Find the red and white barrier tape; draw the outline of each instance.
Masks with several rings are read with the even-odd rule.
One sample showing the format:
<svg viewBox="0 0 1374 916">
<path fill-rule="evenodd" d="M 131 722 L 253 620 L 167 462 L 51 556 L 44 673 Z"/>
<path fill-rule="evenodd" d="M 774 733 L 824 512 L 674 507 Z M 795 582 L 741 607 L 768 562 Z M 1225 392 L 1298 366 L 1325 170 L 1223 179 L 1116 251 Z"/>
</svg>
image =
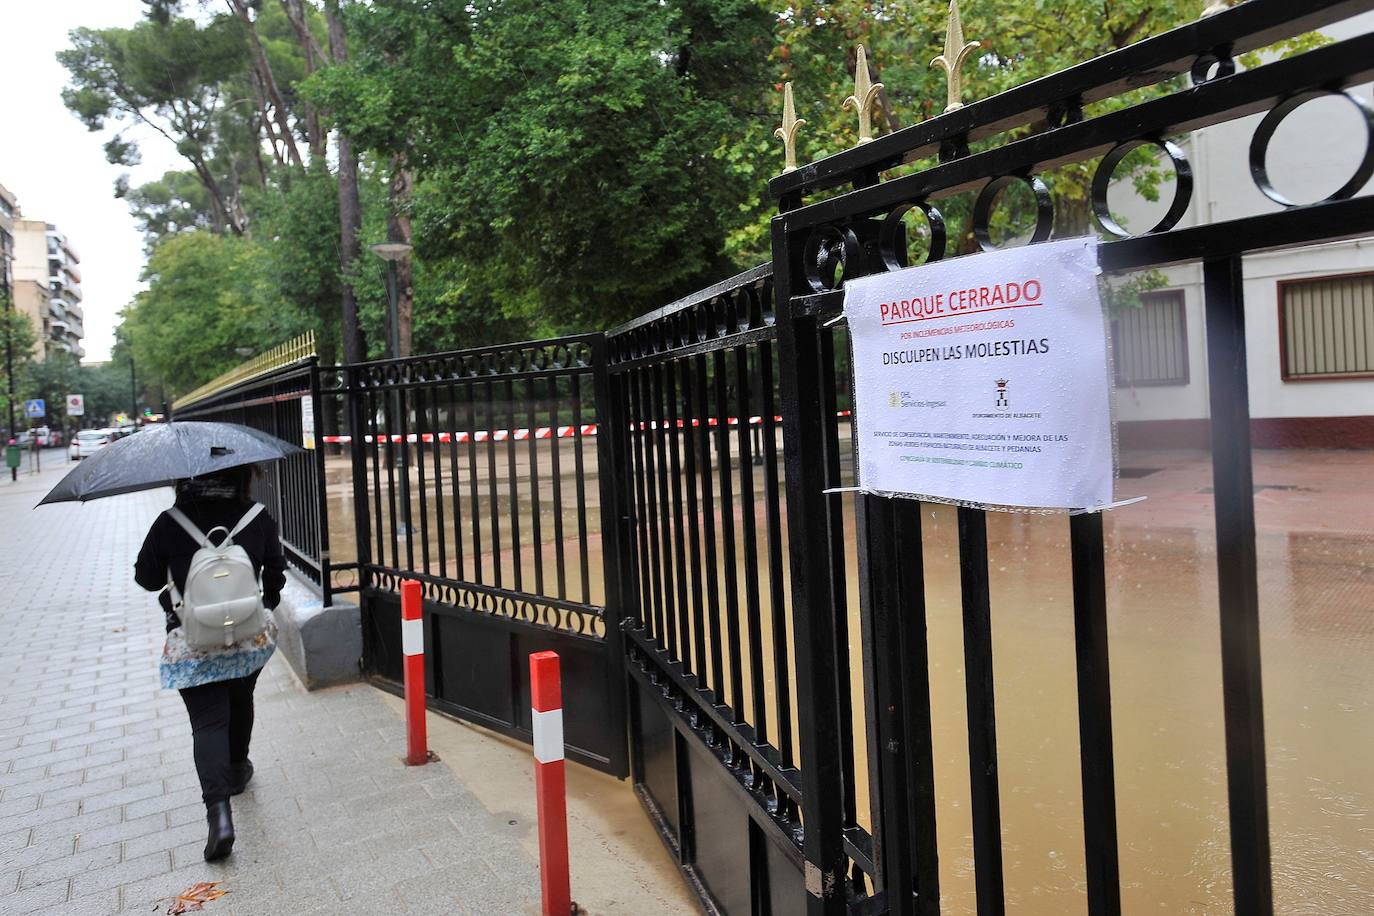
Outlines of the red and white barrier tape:
<svg viewBox="0 0 1374 916">
<path fill-rule="evenodd" d="M 382 436 L 379 441 L 418 443 L 458 443 L 496 441 L 548 440 L 555 438 L 569 438 L 598 435 L 598 424 L 585 424 L 580 426 L 537 427 L 532 430 L 527 428 L 429 433 Z M 698 417 L 690 420 L 662 421 L 641 421 L 630 426 L 641 431 L 671 428 L 698 428 L 704 424 Z M 323 442 L 333 444 L 349 444 L 352 440 L 352 435 L 332 435 L 321 437 Z M 737 417 L 729 417 L 724 421 L 728 427 L 738 427 L 742 421 Z M 752 416 L 747 419 L 750 426 L 763 425 L 763 416 Z M 703 422 L 709 427 L 721 426 L 720 418 L 710 417 Z M 852 416 L 852 411 L 843 410 L 835 413 L 840 419 Z M 365 436 L 364 441 L 371 444 L 374 440 L 374 436 Z M 782 416 L 774 416 L 774 422 L 782 423 Z"/>
<path fill-rule="evenodd" d="M 399 433 L 380 437 L 381 441 L 397 443 L 404 441 L 411 443 L 422 442 L 429 445 L 435 441 L 442 443 L 454 442 L 458 443 L 513 440 L 524 441 L 529 439 L 546 440 L 554 438 L 555 427 L 537 427 L 532 431 L 528 428 L 488 430 L 409 434 L 403 437 Z M 572 438 L 578 436 L 593 436 L 597 434 L 597 424 L 587 424 L 580 426 L 556 426 L 557 438 Z M 346 444 L 352 441 L 352 435 L 334 435 L 321 437 L 325 443 Z M 374 436 L 365 436 L 364 441 L 371 444 L 374 440 Z"/>
</svg>

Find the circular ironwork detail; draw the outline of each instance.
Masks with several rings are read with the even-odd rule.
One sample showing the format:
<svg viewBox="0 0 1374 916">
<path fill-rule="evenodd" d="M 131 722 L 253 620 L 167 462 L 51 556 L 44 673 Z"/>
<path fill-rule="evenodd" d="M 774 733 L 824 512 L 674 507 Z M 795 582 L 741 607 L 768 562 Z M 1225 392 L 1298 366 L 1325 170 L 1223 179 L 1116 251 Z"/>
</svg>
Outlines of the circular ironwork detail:
<svg viewBox="0 0 1374 916">
<path fill-rule="evenodd" d="M 1133 236 L 1112 217 L 1109 206 L 1108 193 L 1115 169 L 1131 152 L 1142 146 L 1154 146 L 1163 152 L 1172 162 L 1176 178 L 1176 184 L 1173 199 L 1167 212 L 1154 226 L 1142 234 L 1154 234 L 1172 229 L 1183 217 L 1191 200 L 1193 177 L 1190 163 L 1182 149 L 1168 140 L 1136 139 L 1120 143 L 1105 156 L 1094 175 L 1091 192 L 1093 211 L 1104 230 L 1120 238 L 1127 238 Z"/>
<path fill-rule="evenodd" d="M 924 263 L 931 263 L 943 259 L 947 239 L 945 223 L 939 210 L 923 200 L 900 205 L 889 213 L 881 224 L 879 235 L 881 257 L 888 270 L 902 270 L 905 251 L 898 252 L 897 245 L 903 217 L 913 208 L 919 208 L 924 215 L 930 230 L 930 245 Z"/>
<path fill-rule="evenodd" d="M 803 260 L 806 281 L 813 291 L 819 293 L 838 288 L 835 271 L 841 266 L 845 266 L 846 276 L 857 275 L 862 258 L 862 246 L 852 229 L 830 225 L 819 227 L 812 232 L 805 245 Z"/>
<path fill-rule="evenodd" d="M 1019 182 L 1025 183 L 1032 191 L 1035 197 L 1037 210 L 1036 223 L 1030 242 L 1032 244 L 1044 241 L 1049 238 L 1053 227 L 1054 212 L 1052 199 L 1049 190 L 1042 180 L 1035 176 L 1006 175 L 990 180 L 981 190 L 975 202 L 973 213 L 973 230 L 981 248 L 985 251 L 998 250 L 998 246 L 992 242 L 989 224 L 993 205 L 1000 191 Z"/>
<path fill-rule="evenodd" d="M 1269 199 L 1286 208 L 1301 206 L 1279 192 L 1270 181 L 1266 163 L 1268 147 L 1280 124 L 1295 110 L 1307 102 L 1322 97 L 1339 97 L 1349 102 L 1363 118 L 1366 130 L 1366 145 L 1363 157 L 1356 171 L 1346 183 L 1321 202 L 1327 202 L 1348 199 L 1361 189 L 1374 173 L 1374 107 L 1359 97 L 1337 90 L 1310 90 L 1291 95 L 1270 111 L 1260 123 L 1252 139 L 1249 154 L 1251 176 L 1258 189 Z"/>
<path fill-rule="evenodd" d="M 1190 75 L 1192 83 L 1195 86 L 1233 75 L 1236 71 L 1236 65 L 1230 51 L 1226 49 L 1220 51 L 1204 52 L 1197 57 L 1192 66 Z M 1218 68 L 1215 75 L 1209 77 L 1209 71 L 1214 65 Z"/>
</svg>

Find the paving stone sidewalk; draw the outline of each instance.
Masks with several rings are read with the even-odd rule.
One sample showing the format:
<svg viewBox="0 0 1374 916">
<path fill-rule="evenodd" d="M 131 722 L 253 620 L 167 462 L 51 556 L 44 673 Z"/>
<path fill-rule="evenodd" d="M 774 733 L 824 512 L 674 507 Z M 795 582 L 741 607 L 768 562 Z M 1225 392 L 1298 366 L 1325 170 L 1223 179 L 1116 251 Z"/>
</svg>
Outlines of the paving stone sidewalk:
<svg viewBox="0 0 1374 916">
<path fill-rule="evenodd" d="M 237 843 L 226 863 L 204 864 L 205 821 L 192 759 L 190 728 L 179 696 L 158 686 L 157 663 L 163 636 L 160 612 L 131 579 L 133 558 L 152 519 L 171 502 L 166 490 L 77 505 L 30 509 L 67 468 L 46 456 L 44 473 L 0 482 L 0 914 L 164 913 L 170 896 L 200 881 L 220 881 L 229 895 L 206 905 L 206 914 L 536 913 L 538 868 L 517 841 L 525 827 L 492 816 L 443 763 L 410 769 L 402 765 L 403 723 L 375 689 L 363 684 L 306 694 L 281 658 L 272 659 L 259 683 L 252 756 L 257 770 L 250 790 L 233 801 Z"/>
</svg>

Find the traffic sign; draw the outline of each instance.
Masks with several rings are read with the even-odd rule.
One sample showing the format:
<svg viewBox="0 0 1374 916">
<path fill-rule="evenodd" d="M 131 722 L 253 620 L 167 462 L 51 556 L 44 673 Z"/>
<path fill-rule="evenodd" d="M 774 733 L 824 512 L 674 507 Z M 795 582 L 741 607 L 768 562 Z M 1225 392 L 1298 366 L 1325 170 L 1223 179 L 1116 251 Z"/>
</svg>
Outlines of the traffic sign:
<svg viewBox="0 0 1374 916">
<path fill-rule="evenodd" d="M 25 402 L 25 415 L 29 418 L 42 418 L 46 416 L 46 407 L 44 399 L 30 399 Z"/>
<path fill-rule="evenodd" d="M 84 415 L 84 398 L 82 394 L 68 394 L 66 397 L 66 411 L 68 416 L 75 417 Z"/>
</svg>

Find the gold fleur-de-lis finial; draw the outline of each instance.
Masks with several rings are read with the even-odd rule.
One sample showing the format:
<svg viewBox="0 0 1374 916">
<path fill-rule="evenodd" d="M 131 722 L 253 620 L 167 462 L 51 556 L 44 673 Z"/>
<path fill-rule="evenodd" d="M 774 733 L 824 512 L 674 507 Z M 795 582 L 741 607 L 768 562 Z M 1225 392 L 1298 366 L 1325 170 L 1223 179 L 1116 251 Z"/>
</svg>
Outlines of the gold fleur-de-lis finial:
<svg viewBox="0 0 1374 916">
<path fill-rule="evenodd" d="M 842 109 L 855 108 L 858 114 L 859 124 L 859 145 L 873 140 L 871 122 L 871 110 L 878 94 L 883 88 L 883 82 L 871 83 L 866 58 L 866 53 L 862 44 L 857 47 L 854 93 L 843 101 Z"/>
<path fill-rule="evenodd" d="M 1230 6 L 1229 0 L 1211 0 L 1204 9 L 1199 18 L 1206 18 L 1224 11 Z"/>
<path fill-rule="evenodd" d="M 962 96 L 962 80 L 961 69 L 968 54 L 981 45 L 978 41 L 965 41 L 957 0 L 951 0 L 949 10 L 947 30 L 943 53 L 931 61 L 931 67 L 941 66 L 947 74 L 948 96 L 948 104 L 944 111 L 947 113 L 963 107 Z"/>
<path fill-rule="evenodd" d="M 797 167 L 796 152 L 796 137 L 800 128 L 806 124 L 805 120 L 796 118 L 794 103 L 792 84 L 789 80 L 784 86 L 783 124 L 774 130 L 774 136 L 782 140 L 784 145 L 785 164 L 784 173 L 794 171 Z"/>
</svg>

